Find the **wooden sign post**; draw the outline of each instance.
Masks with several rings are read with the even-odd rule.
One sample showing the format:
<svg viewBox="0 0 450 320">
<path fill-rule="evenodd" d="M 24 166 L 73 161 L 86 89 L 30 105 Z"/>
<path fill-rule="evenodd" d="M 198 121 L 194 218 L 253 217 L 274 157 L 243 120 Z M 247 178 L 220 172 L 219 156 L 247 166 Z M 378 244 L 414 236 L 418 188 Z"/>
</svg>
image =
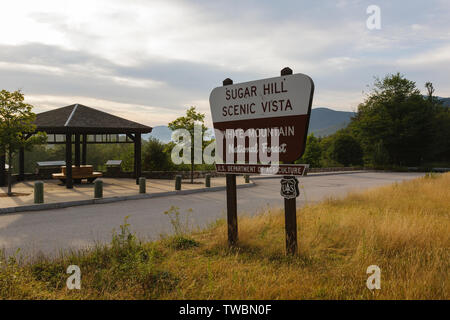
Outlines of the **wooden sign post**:
<svg viewBox="0 0 450 320">
<path fill-rule="evenodd" d="M 293 181 L 296 185 L 297 193 L 295 197 L 291 196 L 286 196 L 286 194 L 283 194 L 283 180 L 281 181 L 282 187 L 282 196 L 284 197 L 285 219 L 286 248 L 287 254 L 292 255 L 296 255 L 298 251 L 297 230 L 296 207 L 296 199 L 298 196 L 298 181 Z M 287 67 L 281 70 L 281 76 L 289 75 L 293 74 L 293 70 Z M 282 179 L 289 179 L 289 176 L 287 176 Z M 295 180 L 297 179 L 294 177 Z"/>
<path fill-rule="evenodd" d="M 237 201 L 236 178 L 236 174 L 226 174 L 226 184 L 227 206 L 227 215 L 228 237 L 228 242 L 229 246 L 234 246 L 237 244 L 238 238 L 237 212 Z M 228 78 L 223 81 L 223 86 L 232 85 L 233 81 Z"/>
<path fill-rule="evenodd" d="M 226 174 L 228 241 L 229 246 L 236 246 L 238 239 L 236 174 L 272 174 L 284 176 L 281 181 L 281 194 L 284 198 L 286 241 L 286 253 L 292 255 L 296 255 L 298 250 L 297 237 L 296 202 L 299 193 L 297 176 L 302 176 L 309 166 L 304 164 L 293 164 L 295 160 L 299 159 L 304 153 L 306 142 L 314 90 L 314 84 L 311 78 L 303 74 L 294 74 L 290 68 L 283 68 L 280 77 L 271 78 L 236 84 L 229 77 L 223 81 L 223 86 L 215 88 L 210 94 L 210 105 L 216 137 L 217 146 L 224 146 L 223 150 L 215 149 L 222 154 L 221 163 L 216 163 L 216 171 Z M 276 163 L 262 161 L 262 156 L 266 156 L 277 154 Z M 242 161 L 242 154 L 248 161 Z M 226 162 L 222 159 L 227 154 Z M 227 156 L 231 154 L 232 162 Z M 222 144 L 225 139 L 227 144 Z M 237 158 L 240 162 L 236 163 Z"/>
</svg>

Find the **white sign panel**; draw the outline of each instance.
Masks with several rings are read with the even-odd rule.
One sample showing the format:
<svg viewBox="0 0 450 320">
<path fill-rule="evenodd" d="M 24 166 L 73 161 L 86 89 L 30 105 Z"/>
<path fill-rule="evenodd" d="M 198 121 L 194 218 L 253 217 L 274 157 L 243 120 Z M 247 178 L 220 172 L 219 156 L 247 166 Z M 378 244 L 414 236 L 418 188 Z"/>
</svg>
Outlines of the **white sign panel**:
<svg viewBox="0 0 450 320">
<path fill-rule="evenodd" d="M 210 97 L 210 101 L 213 123 L 233 121 L 292 116 L 307 115 L 309 111 L 311 95 L 314 85 L 312 80 L 309 76 L 302 74 L 293 74 L 284 76 L 271 78 L 215 88 L 211 93 Z"/>
</svg>

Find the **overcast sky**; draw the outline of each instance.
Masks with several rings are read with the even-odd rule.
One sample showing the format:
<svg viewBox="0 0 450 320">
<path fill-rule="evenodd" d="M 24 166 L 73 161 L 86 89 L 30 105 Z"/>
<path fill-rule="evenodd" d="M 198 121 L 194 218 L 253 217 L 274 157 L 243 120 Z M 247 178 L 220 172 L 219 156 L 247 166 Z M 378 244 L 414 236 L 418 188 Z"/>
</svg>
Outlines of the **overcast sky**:
<svg viewBox="0 0 450 320">
<path fill-rule="evenodd" d="M 315 82 L 314 107 L 325 106 L 333 109 L 354 111 L 375 77 L 399 71 L 415 82 L 422 92 L 425 81 L 433 81 L 438 96 L 450 97 L 450 0 L 370 1 L 347 0 L 333 1 L 222 1 L 80 0 L 72 1 L 56 0 L 2 1 L 0 15 L 0 89 L 14 90 L 20 89 L 26 94 L 26 101 L 36 106 L 35 113 L 75 103 L 87 105 L 152 126 L 165 124 L 183 114 L 187 107 L 194 105 L 207 114 L 208 125 L 211 121 L 208 100 L 210 91 L 229 76 L 235 83 L 277 76 L 283 67 L 289 66 L 296 72 L 308 74 Z M 381 30 L 369 30 L 365 24 L 369 15 L 365 11 L 370 4 L 381 8 Z"/>
</svg>

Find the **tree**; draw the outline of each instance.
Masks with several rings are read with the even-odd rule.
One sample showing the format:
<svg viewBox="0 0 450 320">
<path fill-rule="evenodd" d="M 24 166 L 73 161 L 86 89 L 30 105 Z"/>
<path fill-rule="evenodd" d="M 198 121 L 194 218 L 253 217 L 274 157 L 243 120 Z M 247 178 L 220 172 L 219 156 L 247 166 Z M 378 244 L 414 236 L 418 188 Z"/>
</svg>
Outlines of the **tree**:
<svg viewBox="0 0 450 320">
<path fill-rule="evenodd" d="M 361 143 L 367 162 L 375 163 L 375 157 L 379 157 L 378 153 L 382 151 L 388 153 L 381 158 L 388 159 L 395 165 L 406 165 L 419 164 L 431 153 L 433 134 L 434 109 L 431 103 L 421 95 L 414 82 L 397 73 L 392 75 L 388 75 L 381 80 L 377 78 L 372 92 L 363 103 L 358 106 L 358 112 L 350 124 L 350 129 Z"/>
<path fill-rule="evenodd" d="M 425 87 L 427 90 L 427 96 L 429 101 L 432 102 L 433 102 L 433 94 L 435 90 L 432 83 L 431 82 L 427 82 L 425 83 Z"/>
<path fill-rule="evenodd" d="M 311 167 L 320 167 L 320 162 L 322 154 L 322 150 L 319 139 L 315 137 L 313 133 L 309 134 L 311 135 L 308 135 L 304 154 L 303 155 L 300 159 L 295 162 L 300 163 L 305 163 L 310 164 Z"/>
<path fill-rule="evenodd" d="M 433 128 L 434 133 L 434 137 L 430 144 L 432 147 L 433 153 L 430 154 L 430 159 L 426 160 L 434 160 L 440 162 L 450 162 L 450 108 L 439 105 L 436 106 L 436 110 Z"/>
<path fill-rule="evenodd" d="M 194 161 L 194 148 L 197 146 L 194 146 L 194 130 L 196 125 L 201 126 L 202 138 L 202 144 L 201 149 L 203 152 L 203 145 L 204 141 L 203 137 L 204 137 L 208 128 L 204 124 L 205 114 L 199 113 L 193 105 L 186 112 L 186 116 L 180 117 L 173 121 L 168 124 L 168 127 L 173 131 L 179 129 L 186 129 L 190 133 L 191 139 L 191 159 L 190 163 L 191 167 L 191 183 L 193 183 Z"/>
<path fill-rule="evenodd" d="M 148 142 L 145 143 L 143 155 L 144 159 L 144 170 L 148 170 L 150 171 L 155 170 L 162 171 L 166 170 L 170 170 L 172 165 L 170 158 L 170 153 L 165 144 L 155 138 L 150 138 Z"/>
<path fill-rule="evenodd" d="M 427 82 L 425 85 L 428 94 L 427 98 L 429 103 L 434 111 L 433 130 L 433 138 L 430 142 L 431 147 L 431 151 L 427 160 L 450 161 L 450 108 L 444 106 L 442 101 L 435 96 L 433 94 L 435 90 L 433 85 L 431 82 Z"/>
<path fill-rule="evenodd" d="M 11 166 L 14 153 L 18 150 L 22 148 L 29 150 L 34 144 L 44 143 L 46 139 L 46 134 L 38 131 L 38 133 L 29 137 L 28 134 L 35 132 L 35 125 L 33 124 L 35 120 L 35 115 L 32 111 L 33 106 L 29 104 L 24 103 L 24 95 L 19 91 L 10 92 L 3 89 L 0 93 L 0 155 L 7 155 L 8 162 Z M 8 171 L 8 196 L 12 196 L 12 190 L 11 167 Z"/>
<path fill-rule="evenodd" d="M 358 141 L 350 134 L 343 131 L 338 131 L 335 135 L 330 150 L 330 156 L 333 160 L 338 162 L 345 166 L 354 165 L 358 165 L 362 164 L 362 150 L 360 145 Z"/>
</svg>

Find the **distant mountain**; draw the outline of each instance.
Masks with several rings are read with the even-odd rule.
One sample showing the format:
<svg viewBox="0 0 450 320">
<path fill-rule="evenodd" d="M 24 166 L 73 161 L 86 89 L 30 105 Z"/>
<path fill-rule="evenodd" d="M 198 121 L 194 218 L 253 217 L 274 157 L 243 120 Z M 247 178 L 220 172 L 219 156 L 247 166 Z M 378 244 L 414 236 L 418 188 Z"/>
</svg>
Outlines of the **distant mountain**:
<svg viewBox="0 0 450 320">
<path fill-rule="evenodd" d="M 159 140 L 162 142 L 167 143 L 171 141 L 171 139 L 172 131 L 166 126 L 155 126 L 150 134 L 144 134 L 142 137 L 147 140 L 151 137 Z"/>
<path fill-rule="evenodd" d="M 450 107 L 450 98 L 447 97 L 447 98 L 437 96 L 433 96 L 433 98 L 435 98 L 439 101 L 443 103 L 443 106 L 448 107 Z M 428 97 L 429 96 L 423 95 L 424 99 L 427 99 Z"/>
<path fill-rule="evenodd" d="M 321 108 L 312 109 L 309 127 L 309 133 L 313 133 L 317 136 L 326 136 L 334 133 L 338 130 L 345 127 L 349 123 L 351 118 L 355 114 L 352 112 L 338 111 L 326 108 Z M 172 131 L 166 126 L 155 126 L 150 134 L 143 135 L 143 139 L 148 139 L 151 137 L 158 139 L 165 143 L 170 142 L 171 136 Z"/>
<path fill-rule="evenodd" d="M 308 133 L 314 133 L 315 136 L 325 136 L 330 135 L 343 128 L 346 127 L 350 120 L 354 115 L 354 112 L 338 111 L 327 108 L 321 107 L 312 109 Z"/>
<path fill-rule="evenodd" d="M 450 98 L 446 98 L 438 97 L 439 100 L 442 101 L 443 105 L 447 107 L 450 107 Z"/>
<path fill-rule="evenodd" d="M 154 138 L 159 140 L 164 143 L 167 143 L 171 141 L 172 131 L 166 126 L 155 126 L 150 134 L 143 134 L 142 137 L 143 139 L 147 140 L 150 138 Z M 213 136 L 214 132 L 211 128 L 206 132 L 210 135 L 208 136 Z"/>
</svg>

